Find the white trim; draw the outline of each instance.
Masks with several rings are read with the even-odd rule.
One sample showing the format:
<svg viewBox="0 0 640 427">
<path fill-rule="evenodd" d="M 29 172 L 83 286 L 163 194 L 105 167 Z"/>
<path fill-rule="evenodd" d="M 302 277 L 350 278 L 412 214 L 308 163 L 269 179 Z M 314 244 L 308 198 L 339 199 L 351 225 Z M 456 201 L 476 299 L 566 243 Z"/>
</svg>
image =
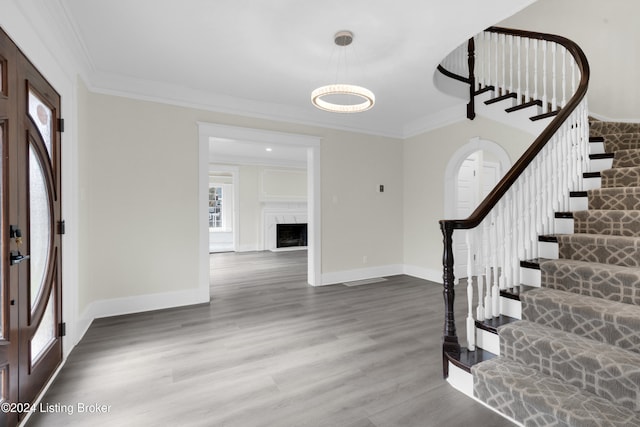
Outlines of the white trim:
<svg viewBox="0 0 640 427">
<path fill-rule="evenodd" d="M 208 285 L 205 293 L 202 288 L 196 288 L 189 290 L 140 295 L 136 296 L 107 299 L 94 301 L 86 308 L 81 317 L 81 322 L 86 328 L 83 334 L 90 325 L 92 321 L 99 318 L 123 315 L 179 307 L 207 303 L 210 301 Z"/>
<path fill-rule="evenodd" d="M 472 374 L 465 371 L 460 368 L 449 361 L 448 362 L 448 373 L 447 382 L 454 388 L 469 397 L 474 399 L 473 390 L 473 378 Z"/>
<path fill-rule="evenodd" d="M 289 133 L 278 132 L 252 128 L 240 127 L 204 122 L 197 122 L 199 139 L 199 210 L 198 214 L 200 227 L 199 236 L 199 279 L 202 287 L 206 284 L 208 291 L 209 271 L 207 204 L 208 204 L 208 180 L 209 138 L 213 137 L 239 140 L 261 144 L 275 144 L 307 147 L 307 176 L 308 236 L 308 283 L 313 286 L 319 285 L 321 281 L 321 230 L 320 149 L 321 137 Z M 236 247 L 238 251 L 254 249 Z"/>
<path fill-rule="evenodd" d="M 403 274 L 404 266 L 400 264 L 391 264 L 393 265 L 388 265 L 373 267 L 325 273 L 322 274 L 322 285 L 330 285 L 347 282 L 389 276 L 393 276 Z"/>
<path fill-rule="evenodd" d="M 404 274 L 414 277 L 430 281 L 439 284 L 443 284 L 443 274 L 442 270 L 438 270 L 432 269 L 411 265 L 404 265 Z"/>
<path fill-rule="evenodd" d="M 252 252 L 259 251 L 261 250 L 258 244 L 246 244 L 244 245 L 239 245 L 237 246 L 235 251 L 238 252 Z"/>
</svg>

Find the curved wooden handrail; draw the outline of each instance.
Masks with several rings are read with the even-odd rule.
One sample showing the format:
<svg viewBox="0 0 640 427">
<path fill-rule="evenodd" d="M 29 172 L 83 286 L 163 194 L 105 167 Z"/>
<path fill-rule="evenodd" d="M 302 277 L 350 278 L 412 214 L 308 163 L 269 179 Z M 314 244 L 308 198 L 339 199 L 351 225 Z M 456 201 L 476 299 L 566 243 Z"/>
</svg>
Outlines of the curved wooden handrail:
<svg viewBox="0 0 640 427">
<path fill-rule="evenodd" d="M 580 47 L 570 40 L 561 36 L 499 27 L 489 27 L 487 31 L 555 42 L 565 47 L 573 56 L 581 74 L 581 78 L 575 93 L 550 123 L 499 182 L 494 189 L 480 204 L 467 219 L 440 220 L 440 224 L 447 223 L 454 229 L 469 229 L 478 226 L 495 206 L 531 162 L 580 103 L 586 94 L 590 73 L 589 65 L 586 56 Z"/>
<path fill-rule="evenodd" d="M 444 333 L 442 342 L 443 358 L 443 372 L 445 379 L 448 375 L 449 356 L 460 354 L 461 350 L 456 331 L 454 308 L 455 295 L 454 278 L 453 235 L 454 229 L 470 229 L 479 225 L 524 172 L 538 154 L 552 138 L 556 132 L 570 116 L 579 105 L 586 94 L 590 74 L 588 62 L 581 48 L 568 39 L 555 35 L 497 27 L 489 27 L 487 31 L 533 39 L 549 41 L 562 45 L 571 53 L 581 74 L 579 83 L 575 92 L 566 104 L 537 138 L 469 217 L 465 219 L 447 219 L 439 221 L 443 237 L 443 294 L 445 305 Z M 474 83 L 472 56 L 472 44 L 470 40 L 469 49 L 470 56 L 469 65 L 469 81 Z M 473 114 L 473 104 L 474 88 L 472 83 L 470 87 L 470 101 L 469 105 Z"/>
</svg>

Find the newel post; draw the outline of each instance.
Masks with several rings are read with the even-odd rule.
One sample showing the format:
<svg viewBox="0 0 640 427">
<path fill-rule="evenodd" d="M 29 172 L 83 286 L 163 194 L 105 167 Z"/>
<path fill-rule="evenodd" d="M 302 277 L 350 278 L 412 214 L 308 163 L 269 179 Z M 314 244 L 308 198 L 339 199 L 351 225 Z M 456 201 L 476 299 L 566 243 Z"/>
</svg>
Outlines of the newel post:
<svg viewBox="0 0 640 427">
<path fill-rule="evenodd" d="M 475 118 L 475 79 L 475 45 L 474 38 L 470 38 L 468 42 L 468 59 L 469 81 L 469 102 L 467 106 L 467 118 L 471 120 Z"/>
<path fill-rule="evenodd" d="M 443 339 L 443 374 L 445 378 L 448 376 L 448 360 L 445 353 L 460 353 L 460 347 L 456 331 L 454 309 L 455 294 L 454 285 L 454 276 L 453 237 L 453 223 L 449 221 L 443 220 L 440 225 L 443 236 L 444 249 L 443 256 L 443 281 L 444 287 L 443 292 L 445 307 L 445 317 Z"/>
</svg>

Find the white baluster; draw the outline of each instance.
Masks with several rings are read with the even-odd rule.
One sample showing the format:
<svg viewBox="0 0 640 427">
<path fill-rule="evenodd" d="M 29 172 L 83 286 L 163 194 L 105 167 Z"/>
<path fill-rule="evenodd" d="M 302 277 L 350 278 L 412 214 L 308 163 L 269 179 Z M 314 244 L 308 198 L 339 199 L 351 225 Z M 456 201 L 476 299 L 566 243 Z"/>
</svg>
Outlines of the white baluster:
<svg viewBox="0 0 640 427">
<path fill-rule="evenodd" d="M 514 36 L 510 34 L 509 39 L 509 91 L 512 92 L 514 91 L 514 79 L 513 75 L 514 69 L 513 56 L 514 58 L 513 50 L 514 40 Z"/>
<path fill-rule="evenodd" d="M 501 46 L 502 56 L 501 54 L 502 72 L 502 86 L 506 88 L 507 88 L 506 83 L 506 35 L 503 34 L 502 37 L 499 37 L 499 43 L 501 40 Z"/>
<path fill-rule="evenodd" d="M 497 90 L 499 85 L 498 74 L 498 67 L 499 61 L 498 48 L 499 42 L 498 44 L 498 39 L 499 35 L 497 33 L 493 33 L 494 37 L 493 38 L 493 47 L 495 51 L 494 54 L 494 61 L 495 61 L 493 65 L 494 73 L 494 77 L 493 77 L 495 84 Z M 503 94 L 503 87 L 500 87 L 500 93 Z"/>
<path fill-rule="evenodd" d="M 517 53 L 517 60 L 518 76 L 517 89 L 516 89 L 518 96 L 518 103 L 522 102 L 521 101 L 522 89 L 522 62 L 521 55 L 522 51 L 520 47 L 521 41 L 520 37 L 519 39 Z"/>
<path fill-rule="evenodd" d="M 556 56 L 557 52 L 557 43 L 551 43 L 552 59 L 552 99 L 551 103 L 552 103 L 551 111 L 557 110 L 557 67 L 556 69 L 557 64 L 557 60 Z"/>
<path fill-rule="evenodd" d="M 566 73 L 567 49 L 563 47 L 562 50 L 562 105 L 561 105 L 563 109 L 566 105 L 567 102 L 566 93 L 567 86 Z"/>
<path fill-rule="evenodd" d="M 548 112 L 548 103 L 547 80 L 547 41 L 542 41 L 543 67 L 542 72 L 542 80 L 543 86 L 542 91 L 543 113 Z"/>
<path fill-rule="evenodd" d="M 497 248 L 498 238 L 497 221 L 495 209 L 491 213 L 491 242 L 492 250 L 491 248 L 492 258 L 492 279 L 491 300 L 493 317 L 498 317 L 500 313 L 499 312 L 499 281 L 498 276 L 499 272 L 498 265 L 498 257 Z"/>
<path fill-rule="evenodd" d="M 483 222 L 483 243 L 485 274 L 486 291 L 485 300 L 485 319 L 489 319 L 493 317 L 492 309 L 491 292 L 491 286 L 492 282 L 490 262 L 490 252 L 489 248 L 490 234 L 490 227 L 489 220 L 487 217 Z"/>
<path fill-rule="evenodd" d="M 466 323 L 467 333 L 468 348 L 471 352 L 475 350 L 475 322 L 473 316 L 473 256 L 474 248 L 471 243 L 472 241 L 471 230 L 466 231 L 467 257 L 467 290 L 468 314 Z"/>
<path fill-rule="evenodd" d="M 525 45 L 525 103 L 530 101 L 530 46 L 530 41 L 529 37 L 524 39 Z M 520 48 L 520 43 L 518 45 Z M 520 71 L 519 74 L 520 77 Z"/>
<path fill-rule="evenodd" d="M 484 269 L 482 268 L 484 260 L 483 259 L 483 242 L 484 236 L 482 223 L 474 230 L 475 244 L 477 248 L 476 263 L 477 278 L 478 294 L 478 303 L 476 315 L 477 320 L 481 321 L 485 320 L 484 297 Z"/>
<path fill-rule="evenodd" d="M 540 99 L 540 95 L 538 90 L 539 70 L 538 62 L 539 51 L 538 44 L 539 44 L 537 39 L 535 39 L 531 41 L 533 41 L 534 51 L 534 99 L 538 100 Z"/>
</svg>

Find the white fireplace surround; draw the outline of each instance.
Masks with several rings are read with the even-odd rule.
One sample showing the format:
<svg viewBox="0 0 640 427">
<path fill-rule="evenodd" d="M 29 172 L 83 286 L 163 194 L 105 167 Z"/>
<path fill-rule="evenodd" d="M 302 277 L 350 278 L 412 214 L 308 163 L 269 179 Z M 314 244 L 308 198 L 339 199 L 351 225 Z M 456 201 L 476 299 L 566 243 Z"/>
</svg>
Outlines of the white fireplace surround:
<svg viewBox="0 0 640 427">
<path fill-rule="evenodd" d="M 307 224 L 307 203 L 265 203 L 262 211 L 263 233 L 263 250 L 280 251 L 306 249 L 306 247 L 299 247 L 277 248 L 276 234 L 277 232 L 277 224 Z"/>
</svg>

